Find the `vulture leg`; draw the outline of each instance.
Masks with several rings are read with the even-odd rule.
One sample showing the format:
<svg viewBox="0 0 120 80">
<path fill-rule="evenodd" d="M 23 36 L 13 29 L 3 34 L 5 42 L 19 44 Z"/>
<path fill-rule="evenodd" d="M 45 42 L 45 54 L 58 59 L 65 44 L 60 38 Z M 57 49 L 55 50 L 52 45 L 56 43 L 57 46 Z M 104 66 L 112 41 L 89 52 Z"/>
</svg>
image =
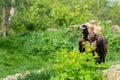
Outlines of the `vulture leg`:
<svg viewBox="0 0 120 80">
<path fill-rule="evenodd" d="M 79 49 L 80 52 L 85 52 L 84 43 L 83 45 L 84 40 L 83 37 L 80 37 L 78 41 Z"/>
</svg>

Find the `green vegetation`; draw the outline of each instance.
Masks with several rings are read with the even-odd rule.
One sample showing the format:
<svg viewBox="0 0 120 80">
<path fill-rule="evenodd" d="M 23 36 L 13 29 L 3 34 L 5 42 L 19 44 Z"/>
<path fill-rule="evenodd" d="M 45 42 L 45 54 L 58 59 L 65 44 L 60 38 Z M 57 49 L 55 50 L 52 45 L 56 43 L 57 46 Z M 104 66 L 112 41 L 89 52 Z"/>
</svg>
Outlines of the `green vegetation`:
<svg viewBox="0 0 120 80">
<path fill-rule="evenodd" d="M 71 51 L 70 51 L 66 49 L 61 49 L 61 50 L 56 52 L 55 55 L 55 59 L 52 63 L 51 67 L 46 68 L 46 70 L 44 70 L 39 73 L 32 73 L 28 75 L 24 78 L 19 79 L 22 80 L 31 80 L 35 79 L 40 80 L 65 80 L 69 79 L 76 80 L 95 80 L 97 79 L 102 80 L 103 78 L 102 73 L 103 72 L 99 70 L 102 68 L 106 68 L 109 66 L 102 64 L 98 64 L 96 63 L 94 58 L 97 58 L 97 55 L 93 57 L 92 55 L 93 54 L 88 51 L 90 50 L 87 50 L 87 52 L 83 54 L 84 53 L 79 53 L 79 51 L 75 49 Z"/>
<path fill-rule="evenodd" d="M 16 0 L 16 4 L 14 5 L 16 9 L 16 11 L 10 22 L 9 21 L 8 34 L 6 38 L 5 38 L 0 35 L 0 78 L 3 78 L 9 75 L 11 75 L 28 71 L 32 72 L 23 79 L 18 79 L 21 80 L 49 80 L 47 79 L 54 80 L 103 80 L 103 76 L 101 75 L 102 70 L 109 67 L 110 65 L 120 63 L 120 38 L 119 34 L 115 36 L 112 32 L 110 27 L 114 24 L 120 24 L 119 21 L 119 9 L 120 5 L 116 2 L 111 3 L 107 0 L 90 0 L 88 3 L 88 0 L 20 0 L 19 2 Z M 94 59 L 97 55 L 94 58 L 89 51 L 89 46 L 87 51 L 84 53 L 80 53 L 78 50 L 78 39 L 81 35 L 81 31 L 77 30 L 77 28 L 73 28 L 71 32 L 68 32 L 67 29 L 69 26 L 78 24 L 79 25 L 85 22 L 92 20 L 92 19 L 96 20 L 101 25 L 104 30 L 103 34 L 107 40 L 108 42 L 108 50 L 106 58 L 106 63 L 98 64 L 96 63 Z M 41 70 L 42 69 L 44 70 L 40 73 L 36 73 L 35 71 L 37 70 Z M 2 12 L 0 12 L 0 22 L 2 19 Z M 49 31 L 48 28 L 55 29 L 55 31 Z M 2 9 L 2 6 L 0 5 L 0 9 Z M 108 20 L 110 20 L 113 22 L 108 22 Z M 89 61 L 86 60 L 89 59 Z"/>
</svg>

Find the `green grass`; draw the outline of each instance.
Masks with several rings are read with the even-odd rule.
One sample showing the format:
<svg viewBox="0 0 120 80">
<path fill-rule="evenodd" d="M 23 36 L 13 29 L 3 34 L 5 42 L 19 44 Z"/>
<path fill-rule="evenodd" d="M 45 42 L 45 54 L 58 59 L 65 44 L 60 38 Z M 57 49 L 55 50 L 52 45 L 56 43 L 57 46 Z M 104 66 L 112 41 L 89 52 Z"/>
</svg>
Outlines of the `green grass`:
<svg viewBox="0 0 120 80">
<path fill-rule="evenodd" d="M 34 56 L 32 55 L 27 54 L 21 51 L 17 52 L 19 51 L 15 52 L 17 51 L 13 52 L 10 52 L 12 51 L 0 49 L 0 78 L 7 77 L 5 76 L 10 75 L 22 72 L 36 70 L 34 69 L 39 69 L 45 65 L 44 61 L 43 61 L 39 55 Z"/>
<path fill-rule="evenodd" d="M 18 80 L 49 80 L 51 76 L 53 76 L 55 73 L 56 72 L 51 69 L 48 70 L 44 70 L 39 73 L 38 72 L 36 73 L 37 72 L 32 72 L 32 73 L 27 75 L 27 76 L 24 77 L 26 78 L 18 78 Z"/>
<path fill-rule="evenodd" d="M 0 38 L 0 78 L 3 78 L 9 75 L 14 75 L 14 74 L 23 72 L 23 73 L 27 71 L 31 71 L 38 70 L 46 66 L 46 65 L 49 66 L 50 62 L 50 60 L 54 60 L 53 59 L 54 52 L 62 48 L 66 48 L 69 50 L 73 50 L 74 48 L 78 48 L 77 41 L 79 36 L 81 35 L 80 32 L 79 32 L 75 30 L 72 32 L 68 33 L 64 32 L 67 30 L 62 28 L 57 31 L 58 32 L 52 33 L 45 31 L 34 32 L 31 34 L 27 33 L 23 34 L 22 33 L 18 35 L 11 37 L 7 37 L 6 39 Z M 110 65 L 115 64 L 116 64 L 120 63 L 120 54 L 118 46 L 119 46 L 118 44 L 120 43 L 119 40 L 113 40 L 109 34 L 107 34 L 108 38 L 107 37 L 108 43 L 108 52 L 106 58 L 106 63 Z M 45 73 L 44 71 L 43 74 L 36 74 L 33 76 L 38 76 L 39 79 L 40 77 L 40 75 L 50 75 Z M 115 43 L 116 44 L 111 44 L 111 43 Z M 117 46 L 113 46 L 116 45 L 117 43 Z M 28 78 L 30 77 L 29 75 Z"/>
<path fill-rule="evenodd" d="M 114 51 L 112 52 L 108 51 L 106 58 L 106 63 L 107 63 L 111 65 L 115 64 L 119 64 L 120 62 L 120 55 L 119 57 L 120 53 L 118 50 L 118 52 Z"/>
<path fill-rule="evenodd" d="M 17 80 L 47 80 L 51 79 L 51 75 L 53 77 L 54 76 L 58 73 L 57 72 L 53 70 L 49 70 L 50 68 L 47 70 L 47 69 L 42 71 L 41 73 L 32 72 L 32 73 L 28 75 L 24 78 L 20 78 Z M 113 53 L 109 52 L 108 53 L 106 59 L 106 66 L 111 66 L 111 65 L 120 63 L 120 59 L 119 55 L 120 53 L 116 52 L 111 52 Z M 115 56 L 110 56 L 113 55 Z M 71 69 L 73 69 L 72 67 Z M 60 74 L 59 72 L 58 74 Z M 56 79 L 58 78 L 54 79 L 56 80 Z M 54 80 L 53 78 L 52 80 Z M 93 74 L 93 76 L 94 76 L 94 75 Z M 58 79 L 59 80 L 59 77 Z M 97 79 L 98 79 L 98 78 L 97 77 Z M 100 78 L 100 80 L 101 80 L 101 79 Z"/>
</svg>

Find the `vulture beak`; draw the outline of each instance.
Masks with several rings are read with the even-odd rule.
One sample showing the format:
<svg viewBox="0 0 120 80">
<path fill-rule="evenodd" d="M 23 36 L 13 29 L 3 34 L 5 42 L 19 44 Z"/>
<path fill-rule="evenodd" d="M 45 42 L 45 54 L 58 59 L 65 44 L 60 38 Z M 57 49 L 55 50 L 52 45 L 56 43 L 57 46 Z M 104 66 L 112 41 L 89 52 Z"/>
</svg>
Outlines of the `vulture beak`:
<svg viewBox="0 0 120 80">
<path fill-rule="evenodd" d="M 83 24 L 82 26 L 81 24 L 80 29 L 82 30 L 86 29 Z"/>
<path fill-rule="evenodd" d="M 78 29 L 83 30 L 87 29 L 86 28 L 85 26 L 87 25 L 82 25 L 78 27 Z"/>
</svg>

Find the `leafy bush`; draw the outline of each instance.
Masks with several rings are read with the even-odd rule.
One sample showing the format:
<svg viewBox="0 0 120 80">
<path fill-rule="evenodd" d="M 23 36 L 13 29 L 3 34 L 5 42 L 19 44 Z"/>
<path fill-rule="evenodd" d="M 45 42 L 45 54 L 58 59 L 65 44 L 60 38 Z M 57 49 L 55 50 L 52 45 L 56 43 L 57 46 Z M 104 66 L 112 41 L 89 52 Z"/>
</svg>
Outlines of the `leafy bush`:
<svg viewBox="0 0 120 80">
<path fill-rule="evenodd" d="M 25 54 L 30 53 L 31 55 L 42 54 L 44 55 L 49 54 L 53 54 L 55 51 L 60 49 L 61 48 L 67 48 L 69 50 L 74 49 L 72 48 L 77 47 L 77 42 L 79 41 L 77 41 L 80 34 L 79 33 L 81 32 L 76 30 L 78 29 L 73 30 L 73 32 L 67 32 L 66 28 L 58 28 L 56 32 L 50 32 L 46 30 L 44 31 L 39 30 L 37 33 L 37 31 L 31 32 L 26 31 L 25 33 L 25 31 L 13 36 L 9 35 L 11 36 L 6 40 L 9 40 L 13 47 L 14 45 L 16 49 L 17 48 L 18 48 L 25 51 L 27 53 Z M 6 42 L 5 44 L 7 44 Z M 8 47 L 10 47 L 9 45 Z"/>
<path fill-rule="evenodd" d="M 86 5 L 81 8 L 81 6 L 80 5 L 70 6 L 72 7 L 63 5 L 59 5 L 57 6 L 56 7 L 52 9 L 51 14 L 51 15 L 59 26 L 63 26 L 64 25 L 65 26 L 75 24 L 80 24 L 93 18 L 93 17 L 92 13 L 88 11 L 88 7 Z"/>
<path fill-rule="evenodd" d="M 116 52 L 114 51 L 119 51 L 120 49 L 120 36 L 118 35 L 119 36 L 114 36 L 114 34 L 112 38 L 109 38 L 109 46 L 108 44 L 109 49 L 108 47 L 109 51 Z"/>
<path fill-rule="evenodd" d="M 54 0 L 48 1 L 47 0 L 39 1 L 32 0 L 28 2 L 30 4 L 25 7 L 24 8 L 25 4 L 21 4 L 20 8 L 21 12 L 17 9 L 15 14 L 12 18 L 10 25 L 11 27 L 9 32 L 12 34 L 12 33 L 15 34 L 26 30 L 30 31 L 45 30 L 48 28 L 55 27 L 55 28 L 60 27 L 64 27 L 62 26 L 67 27 L 68 25 L 79 24 L 80 24 L 91 19 L 93 19 L 93 14 L 88 10 L 88 6 L 86 5 L 82 6 L 81 7 L 78 3 L 74 4 L 70 1 L 69 0 L 67 1 L 56 1 L 56 3 L 53 3 Z M 79 2 L 78 0 L 77 2 Z M 51 5 L 52 4 L 54 5 Z M 94 18 L 95 20 L 95 17 Z"/>
<path fill-rule="evenodd" d="M 49 32 L 47 31 L 43 32 L 41 31 L 32 33 L 31 36 L 29 36 L 27 41 L 25 42 L 24 47 L 27 51 L 33 54 L 34 52 L 35 54 L 38 53 L 43 54 L 41 53 L 45 54 L 49 54 L 52 53 L 61 48 L 73 49 L 72 48 L 74 47 L 72 43 L 71 41 L 70 43 L 70 37 L 69 39 L 67 32 L 66 34 L 66 30 L 62 28 L 63 29 L 58 29 L 58 31 L 53 33 L 54 32 Z"/>
<path fill-rule="evenodd" d="M 112 23 L 110 23 L 106 21 L 102 21 L 101 24 L 104 30 L 103 35 L 107 40 L 108 44 L 107 42 L 108 50 L 109 52 L 113 51 L 111 52 L 119 51 L 120 49 L 120 45 L 119 47 L 120 43 L 120 39 L 119 41 L 120 35 L 119 37 L 120 33 L 118 30 L 118 34 L 114 35 L 116 34 L 113 34 L 111 27 L 112 27 Z M 114 46 L 114 47 L 113 48 L 113 46 Z"/>
<path fill-rule="evenodd" d="M 83 53 L 79 53 L 79 51 L 75 49 L 71 51 L 70 51 L 66 49 L 61 49 L 61 50 L 56 52 L 55 57 L 55 58 L 51 60 L 52 62 L 53 63 L 47 66 L 49 67 L 45 69 L 39 73 L 33 73 L 29 75 L 28 75 L 24 78 L 19 80 L 29 80 L 27 79 L 31 80 L 35 79 L 36 80 L 103 80 L 102 72 L 102 68 L 106 68 L 108 66 L 104 64 L 97 64 L 95 60 L 95 59 L 97 56 L 98 55 L 94 56 L 93 57 L 92 53 L 89 52 L 89 49 L 87 49 L 87 52 Z"/>
<path fill-rule="evenodd" d="M 21 8 L 19 12 L 19 9 L 17 9 L 15 14 L 12 18 L 10 25 L 11 25 L 11 30 L 12 28 L 11 32 L 12 34 L 12 31 L 15 31 L 16 33 L 21 32 L 26 30 L 31 31 L 41 30 L 39 29 L 44 30 L 52 26 L 53 27 L 57 26 L 56 25 L 56 24 L 52 18 L 50 18 L 49 13 L 50 15 L 51 7 L 51 1 L 47 2 L 45 1 L 47 0 L 41 1 L 36 1 L 32 0 L 26 3 L 29 3 L 29 6 L 28 4 L 26 8 L 24 3 L 23 5 L 21 2 L 21 6 L 18 6 Z M 20 12 L 21 10 L 21 14 Z"/>
<path fill-rule="evenodd" d="M 79 53 L 79 51 L 77 50 L 67 51 L 69 50 L 63 49 L 59 52 L 56 52 L 56 58 L 54 66 L 54 69 L 57 69 L 59 72 L 59 74 L 55 76 L 52 76 L 51 80 L 103 80 L 103 76 L 101 75 L 102 73 L 100 69 L 100 68 L 104 68 L 106 66 L 101 65 L 96 63 L 95 58 L 98 56 L 93 56 L 92 53 L 89 52 L 89 48 L 87 51 L 88 52 L 83 53 Z"/>
</svg>

